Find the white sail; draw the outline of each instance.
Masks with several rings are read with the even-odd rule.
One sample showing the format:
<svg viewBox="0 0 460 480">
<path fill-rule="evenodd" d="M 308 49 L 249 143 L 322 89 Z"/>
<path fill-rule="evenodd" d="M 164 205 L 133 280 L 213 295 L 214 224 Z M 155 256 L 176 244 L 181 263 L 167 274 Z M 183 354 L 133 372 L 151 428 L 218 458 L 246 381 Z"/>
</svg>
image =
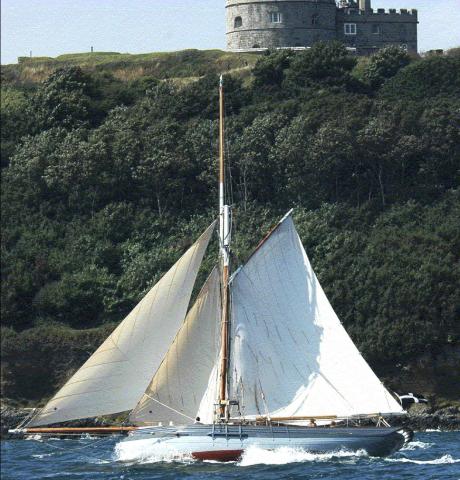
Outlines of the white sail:
<svg viewBox="0 0 460 480">
<path fill-rule="evenodd" d="M 343 327 L 316 278 L 290 216 L 287 216 L 251 257 L 246 265 L 237 272 L 232 281 L 232 345 L 230 373 L 231 377 L 231 398 L 238 398 L 244 406 L 244 414 L 249 417 L 253 415 L 268 415 L 275 417 L 375 414 L 401 412 L 401 406 L 396 402 L 370 368 L 357 349 Z"/>
<path fill-rule="evenodd" d="M 87 361 L 48 403 L 40 413 L 29 423 L 30 427 L 58 423 L 69 420 L 98 416 L 130 410 L 135 407 L 155 373 L 184 320 L 192 291 L 203 256 L 214 229 L 214 222 L 194 244 L 158 282 Z"/>
<path fill-rule="evenodd" d="M 150 424 L 161 421 L 165 425 L 171 422 L 182 424 L 193 422 L 196 416 L 200 416 L 201 421 L 212 423 L 213 405 L 216 400 L 216 378 L 213 372 L 218 359 L 219 346 L 220 298 L 219 269 L 215 268 L 204 285 L 195 303 L 188 313 L 185 321 L 144 395 L 130 415 L 130 421 L 136 424 Z"/>
</svg>

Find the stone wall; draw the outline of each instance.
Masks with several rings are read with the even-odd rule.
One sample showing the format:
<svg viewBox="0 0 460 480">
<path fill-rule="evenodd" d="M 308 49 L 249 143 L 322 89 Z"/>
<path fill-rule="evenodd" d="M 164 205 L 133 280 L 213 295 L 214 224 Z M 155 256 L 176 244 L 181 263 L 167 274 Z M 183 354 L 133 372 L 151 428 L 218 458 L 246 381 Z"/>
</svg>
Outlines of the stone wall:
<svg viewBox="0 0 460 480">
<path fill-rule="evenodd" d="M 394 10 L 386 11 L 382 9 L 375 11 L 363 11 L 355 9 L 338 9 L 337 14 L 337 39 L 341 41 L 347 46 L 357 48 L 358 54 L 367 54 L 377 50 L 387 45 L 401 45 L 406 47 L 408 51 L 417 52 L 417 30 L 418 18 L 416 10 L 403 10 L 399 13 Z M 344 28 L 345 23 L 356 24 L 356 35 L 346 35 Z"/>
<path fill-rule="evenodd" d="M 336 8 L 334 0 L 306 0 L 301 1 L 295 0 L 279 0 L 275 2 L 268 2 L 264 0 L 254 0 L 250 1 L 238 0 L 227 0 L 227 49 L 232 50 L 249 50 L 253 48 L 300 47 L 309 46 L 318 41 L 327 41 L 335 39 L 336 33 Z M 281 14 L 282 23 L 275 23 L 271 21 L 271 13 Z M 234 26 L 237 18 L 241 18 L 241 26 Z"/>
</svg>

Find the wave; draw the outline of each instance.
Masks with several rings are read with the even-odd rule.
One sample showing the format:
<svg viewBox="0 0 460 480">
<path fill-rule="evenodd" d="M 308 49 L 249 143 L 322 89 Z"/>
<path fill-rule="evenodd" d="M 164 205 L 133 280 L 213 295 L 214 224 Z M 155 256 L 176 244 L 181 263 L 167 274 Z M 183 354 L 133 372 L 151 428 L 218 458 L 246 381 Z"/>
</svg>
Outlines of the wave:
<svg viewBox="0 0 460 480">
<path fill-rule="evenodd" d="M 413 441 L 408 444 L 407 444 L 400 450 L 403 451 L 411 451 L 419 449 L 425 449 L 433 447 L 436 444 L 432 443 L 428 443 L 420 441 Z"/>
<path fill-rule="evenodd" d="M 155 463 L 164 462 L 168 463 L 177 462 L 189 463 L 195 461 L 190 453 L 177 452 L 169 447 L 166 449 L 164 445 L 152 443 L 152 439 L 139 440 L 132 442 L 119 442 L 115 447 L 114 456 L 115 461 L 118 461 L 130 464 L 134 463 L 139 464 Z"/>
<path fill-rule="evenodd" d="M 50 453 L 46 454 L 35 454 L 31 455 L 32 457 L 33 458 L 42 459 L 46 457 L 49 457 L 54 455 L 54 453 Z"/>
<path fill-rule="evenodd" d="M 242 459 L 238 462 L 237 466 L 248 466 L 260 464 L 273 465 L 279 465 L 302 462 L 325 462 L 340 458 L 346 458 L 367 457 L 367 454 L 363 449 L 356 452 L 347 451 L 343 450 L 329 453 L 312 453 L 304 450 L 287 447 L 281 447 L 273 450 L 269 450 L 254 446 L 250 446 L 243 454 Z"/>
<path fill-rule="evenodd" d="M 460 459 L 455 459 L 449 454 L 447 454 L 437 459 L 429 460 L 420 460 L 405 458 L 406 457 L 400 458 L 386 458 L 385 460 L 389 462 L 398 463 L 411 463 L 423 465 L 432 465 L 447 464 L 451 464 L 460 463 Z"/>
<path fill-rule="evenodd" d="M 287 447 L 282 447 L 271 450 L 266 449 L 255 446 L 250 446 L 244 452 L 241 459 L 237 462 L 229 462 L 241 467 L 260 464 L 273 465 L 279 465 L 302 462 L 325 462 L 337 459 L 355 459 L 361 457 L 368 457 L 368 453 L 363 450 L 355 452 L 343 450 L 329 453 L 313 453 L 299 449 Z M 154 443 L 150 439 L 131 442 L 127 441 L 119 442 L 115 447 L 113 460 L 129 464 L 146 464 L 163 462 L 167 463 L 178 462 L 187 464 L 196 462 L 191 453 L 178 452 L 172 449 L 170 445 L 166 447 L 162 442 Z M 205 463 L 221 463 L 213 461 L 205 461 Z"/>
</svg>

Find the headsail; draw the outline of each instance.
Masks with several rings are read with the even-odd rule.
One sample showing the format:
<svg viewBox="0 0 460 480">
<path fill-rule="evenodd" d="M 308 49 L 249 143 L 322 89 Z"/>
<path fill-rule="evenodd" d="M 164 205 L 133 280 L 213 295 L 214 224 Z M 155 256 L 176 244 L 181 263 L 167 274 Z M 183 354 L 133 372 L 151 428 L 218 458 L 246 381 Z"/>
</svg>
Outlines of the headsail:
<svg viewBox="0 0 460 480">
<path fill-rule="evenodd" d="M 236 273 L 232 281 L 232 325 L 231 398 L 240 398 L 246 416 L 269 414 L 273 417 L 312 416 L 330 415 L 345 416 L 367 414 L 401 412 L 401 407 L 388 392 L 363 358 L 344 329 L 316 278 L 291 218 L 287 216 L 253 255 L 245 266 Z"/>
<path fill-rule="evenodd" d="M 70 420 L 109 414 L 130 410 L 134 408 L 151 380 L 153 374 L 157 370 L 185 317 L 191 294 L 202 259 L 214 229 L 215 221 L 149 292 L 87 361 L 48 403 L 40 413 L 29 423 L 30 427 L 62 422 Z"/>
<path fill-rule="evenodd" d="M 130 416 L 130 421 L 136 424 L 146 424 L 154 422 L 164 422 L 187 423 L 194 420 L 198 414 L 202 421 L 213 422 L 213 405 L 216 401 L 217 389 L 217 379 L 215 375 L 219 349 L 220 290 L 219 271 L 215 268 L 204 285 L 195 303 L 189 312 L 184 323 L 142 398 Z"/>
</svg>

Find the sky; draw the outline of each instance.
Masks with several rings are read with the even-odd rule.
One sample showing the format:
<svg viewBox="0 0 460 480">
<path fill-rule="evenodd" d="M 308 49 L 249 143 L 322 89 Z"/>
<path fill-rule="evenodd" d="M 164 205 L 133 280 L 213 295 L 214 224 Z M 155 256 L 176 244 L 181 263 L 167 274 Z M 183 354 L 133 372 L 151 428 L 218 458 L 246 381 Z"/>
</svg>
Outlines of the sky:
<svg viewBox="0 0 460 480">
<path fill-rule="evenodd" d="M 109 51 L 135 53 L 181 50 L 187 48 L 209 49 L 214 48 L 225 49 L 225 0 L 1 0 L 1 64 L 15 63 L 18 56 L 29 56 L 31 50 L 33 56 L 57 56 L 64 53 L 87 52 L 93 46 L 95 51 Z M 419 12 L 419 52 L 434 49 L 446 49 L 460 45 L 460 0 L 373 0 L 372 8 L 417 8 Z"/>
</svg>

